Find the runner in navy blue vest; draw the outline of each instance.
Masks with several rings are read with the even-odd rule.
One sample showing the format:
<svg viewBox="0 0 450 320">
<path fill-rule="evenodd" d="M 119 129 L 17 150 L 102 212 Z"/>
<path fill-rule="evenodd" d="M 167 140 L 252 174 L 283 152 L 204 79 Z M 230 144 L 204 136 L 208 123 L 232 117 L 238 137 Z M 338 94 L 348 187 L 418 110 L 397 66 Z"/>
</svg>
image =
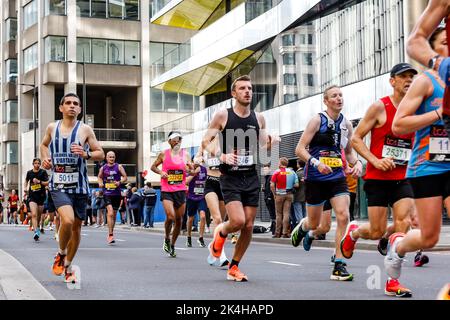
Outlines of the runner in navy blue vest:
<svg viewBox="0 0 450 320">
<path fill-rule="evenodd" d="M 122 199 L 120 185 L 127 181 L 127 175 L 122 165 L 116 163 L 116 156 L 113 151 L 109 151 L 106 156 L 107 163 L 103 166 L 101 168 L 98 175 L 98 181 L 99 187 L 104 189 L 104 200 L 107 211 L 108 235 L 107 240 L 108 244 L 116 243 L 115 242 L 113 234 L 115 223 L 115 214 L 119 208 Z"/>
</svg>

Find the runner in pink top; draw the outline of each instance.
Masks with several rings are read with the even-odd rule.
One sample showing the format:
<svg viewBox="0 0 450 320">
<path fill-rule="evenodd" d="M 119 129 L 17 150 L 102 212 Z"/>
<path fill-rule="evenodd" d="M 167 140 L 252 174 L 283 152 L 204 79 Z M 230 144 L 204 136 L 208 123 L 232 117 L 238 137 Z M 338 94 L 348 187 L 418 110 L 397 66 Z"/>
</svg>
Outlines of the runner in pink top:
<svg viewBox="0 0 450 320">
<path fill-rule="evenodd" d="M 168 142 L 171 148 L 160 153 L 150 169 L 161 176 L 161 199 L 166 214 L 165 227 L 165 239 L 163 247 L 164 251 L 174 258 L 176 257 L 175 248 L 175 244 L 180 232 L 186 204 L 186 174 L 193 170 L 193 166 L 188 153 L 180 148 L 182 139 L 181 133 L 177 132 L 169 132 Z M 170 240 L 170 235 L 173 224 L 172 240 Z M 157 168 L 162 164 L 162 170 Z"/>
</svg>

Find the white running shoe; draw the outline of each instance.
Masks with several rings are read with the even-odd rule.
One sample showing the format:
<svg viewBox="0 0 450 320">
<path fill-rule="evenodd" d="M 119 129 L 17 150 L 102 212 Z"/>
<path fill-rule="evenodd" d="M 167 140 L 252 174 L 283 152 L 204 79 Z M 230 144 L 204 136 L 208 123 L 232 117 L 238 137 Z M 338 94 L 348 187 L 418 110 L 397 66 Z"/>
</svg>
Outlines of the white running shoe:
<svg viewBox="0 0 450 320">
<path fill-rule="evenodd" d="M 401 269 L 404 258 L 400 258 L 395 251 L 398 243 L 405 235 L 404 233 L 393 233 L 389 238 L 387 254 L 384 259 L 384 263 L 386 271 L 389 277 L 393 279 L 399 279 L 401 273 Z"/>
<path fill-rule="evenodd" d="M 218 259 L 211 255 L 210 250 L 211 252 L 210 247 L 212 244 L 212 243 L 211 241 L 208 245 L 209 251 L 208 249 L 209 255 L 208 253 L 207 261 L 209 265 L 213 266 L 217 264 L 219 259 Z"/>
</svg>

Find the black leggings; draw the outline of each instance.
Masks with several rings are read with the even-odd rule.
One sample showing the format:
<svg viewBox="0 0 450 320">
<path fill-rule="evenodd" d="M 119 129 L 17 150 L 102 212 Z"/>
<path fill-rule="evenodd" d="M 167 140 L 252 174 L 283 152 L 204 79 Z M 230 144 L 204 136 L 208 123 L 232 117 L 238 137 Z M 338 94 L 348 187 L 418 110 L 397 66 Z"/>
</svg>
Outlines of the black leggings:
<svg viewBox="0 0 450 320">
<path fill-rule="evenodd" d="M 139 209 L 132 209 L 132 212 L 134 220 L 134 224 L 135 224 L 139 226 L 140 226 L 141 222 L 141 219 Z"/>
</svg>

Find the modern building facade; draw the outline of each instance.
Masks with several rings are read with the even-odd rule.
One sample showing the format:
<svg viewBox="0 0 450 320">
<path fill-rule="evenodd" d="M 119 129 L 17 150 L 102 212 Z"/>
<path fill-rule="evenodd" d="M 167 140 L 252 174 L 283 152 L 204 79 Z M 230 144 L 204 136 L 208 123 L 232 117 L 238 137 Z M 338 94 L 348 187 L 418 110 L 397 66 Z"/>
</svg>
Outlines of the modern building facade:
<svg viewBox="0 0 450 320">
<path fill-rule="evenodd" d="M 319 0 L 249 0 L 238 3 L 233 9 L 229 4 L 227 13 L 195 34 L 189 41 L 190 49 L 185 60 L 153 79 L 152 88 L 202 96 L 206 108 L 176 121 L 169 122 L 157 129 L 161 137 L 172 128 L 181 128 L 186 134 L 182 145 L 194 152 L 200 143 L 202 134 L 218 108 L 232 106 L 229 83 L 242 74 L 249 74 L 253 80 L 254 94 L 252 108 L 265 114 L 268 129 L 282 137 L 279 154 L 293 160 L 297 157 L 294 151 L 301 134 L 311 116 L 323 110 L 322 91 L 332 85 L 342 86 L 345 101 L 344 114 L 356 124 L 374 100 L 390 93 L 389 72 L 394 64 L 408 60 L 405 49 L 406 38 L 428 2 L 424 0 L 375 0 L 355 1 Z M 188 1 L 172 0 L 168 6 L 169 10 L 161 10 L 152 21 L 160 23 L 164 20 L 166 25 L 176 24 L 177 10 L 182 11 L 183 5 L 194 2 L 200 6 L 202 1 Z M 153 149 L 165 149 L 167 145 L 162 139 L 153 143 Z M 224 1 L 230 4 L 234 1 Z M 192 19 L 198 18 L 193 14 Z"/>
<path fill-rule="evenodd" d="M 39 154 L 39 145 L 48 123 L 61 118 L 58 107 L 61 97 L 67 92 L 76 92 L 85 103 L 80 119 L 91 125 L 105 151 L 115 150 L 118 162 L 123 164 L 131 182 L 135 182 L 139 173 L 150 167 L 152 128 L 174 119 L 191 114 L 200 108 L 198 97 L 152 90 L 156 93 L 151 96 L 150 84 L 153 71 L 151 63 L 161 57 L 156 50 L 150 51 L 154 46 L 167 52 L 188 40 L 194 32 L 184 29 L 176 30 L 150 23 L 152 15 L 169 1 L 151 0 L 1 0 L 1 49 L 1 134 L 0 173 L 5 190 L 22 189 L 26 171 L 31 168 L 33 158 Z M 88 161 L 90 181 L 95 183 L 99 164 Z"/>
</svg>

